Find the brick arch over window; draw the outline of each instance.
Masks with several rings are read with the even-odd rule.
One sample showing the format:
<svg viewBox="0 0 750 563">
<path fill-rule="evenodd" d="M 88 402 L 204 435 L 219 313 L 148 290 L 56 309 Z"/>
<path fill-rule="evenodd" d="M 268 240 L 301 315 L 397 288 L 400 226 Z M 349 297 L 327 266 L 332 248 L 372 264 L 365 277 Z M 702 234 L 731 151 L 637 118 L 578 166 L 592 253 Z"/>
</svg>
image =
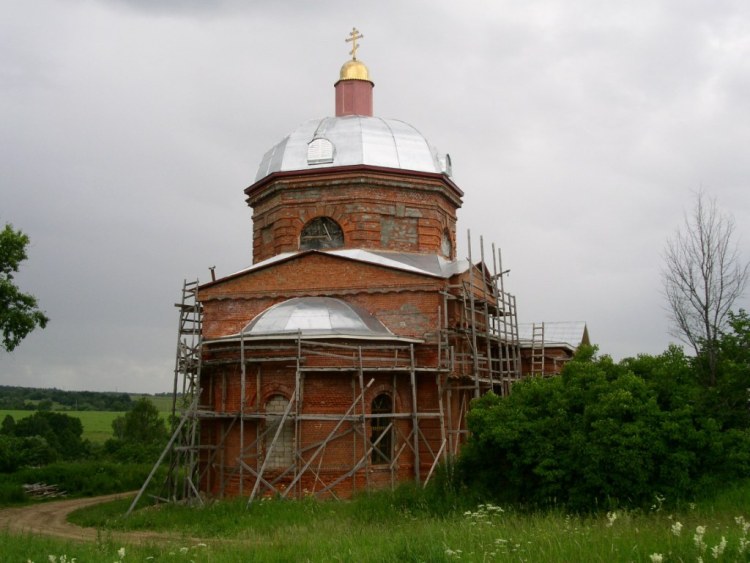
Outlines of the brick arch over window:
<svg viewBox="0 0 750 563">
<path fill-rule="evenodd" d="M 314 218 L 304 225 L 300 234 L 300 241 L 299 250 L 339 248 L 344 245 L 344 236 L 341 227 L 336 221 L 329 217 L 324 216 Z"/>
<path fill-rule="evenodd" d="M 266 467 L 270 469 L 285 469 L 293 463 L 294 457 L 294 427 L 293 420 L 289 417 L 285 420 L 282 428 L 274 444 L 273 442 L 276 432 L 289 403 L 288 399 L 282 395 L 277 394 L 269 397 L 265 404 L 266 420 L 266 431 L 264 441 L 264 454 L 268 457 Z"/>
<path fill-rule="evenodd" d="M 393 419 L 387 415 L 393 414 L 393 399 L 388 393 L 380 393 L 371 401 L 371 421 L 370 444 L 374 445 L 377 441 L 377 445 L 373 447 L 371 458 L 371 463 L 375 465 L 380 464 L 388 464 L 392 461 L 393 455 L 393 427 L 391 426 Z"/>
</svg>

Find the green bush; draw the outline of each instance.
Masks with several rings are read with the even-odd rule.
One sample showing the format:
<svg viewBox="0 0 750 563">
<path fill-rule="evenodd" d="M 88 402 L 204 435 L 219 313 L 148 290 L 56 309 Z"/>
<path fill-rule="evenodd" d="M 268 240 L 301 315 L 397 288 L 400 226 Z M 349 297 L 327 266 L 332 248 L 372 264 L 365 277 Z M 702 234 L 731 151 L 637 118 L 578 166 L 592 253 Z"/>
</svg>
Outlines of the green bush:
<svg viewBox="0 0 750 563">
<path fill-rule="evenodd" d="M 561 376 L 547 379 L 531 378 L 516 384 L 508 397 L 502 398 L 489 394 L 474 402 L 468 419 L 471 436 L 460 458 L 461 477 L 467 485 L 499 500 L 541 506 L 560 504 L 574 510 L 588 510 L 596 507 L 639 506 L 652 502 L 656 493 L 674 501 L 695 495 L 700 488 L 733 480 L 745 475 L 750 466 L 750 435 L 746 429 L 723 430 L 721 423 L 698 401 L 701 391 L 694 365 L 677 349 L 671 349 L 659 357 L 641 357 L 616 364 L 608 357 L 596 358 L 593 350 L 586 350 L 566 366 Z"/>
<path fill-rule="evenodd" d="M 72 496 L 93 496 L 140 489 L 153 465 L 149 464 L 125 464 L 109 462 L 91 461 L 78 461 L 76 462 L 59 462 L 37 468 L 26 468 L 4 477 L 0 484 L 13 483 L 17 484 L 41 482 L 57 485 L 59 489 L 65 491 Z"/>
</svg>

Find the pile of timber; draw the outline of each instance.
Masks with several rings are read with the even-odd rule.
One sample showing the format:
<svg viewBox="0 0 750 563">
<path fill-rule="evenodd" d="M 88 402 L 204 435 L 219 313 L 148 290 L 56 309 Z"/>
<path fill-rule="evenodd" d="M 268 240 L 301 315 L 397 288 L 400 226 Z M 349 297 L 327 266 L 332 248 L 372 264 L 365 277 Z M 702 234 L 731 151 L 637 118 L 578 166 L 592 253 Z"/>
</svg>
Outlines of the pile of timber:
<svg viewBox="0 0 750 563">
<path fill-rule="evenodd" d="M 67 496 L 67 492 L 60 490 L 58 485 L 49 485 L 45 483 L 38 482 L 31 484 L 24 484 L 22 487 L 25 493 L 35 499 L 41 499 L 61 497 Z"/>
</svg>

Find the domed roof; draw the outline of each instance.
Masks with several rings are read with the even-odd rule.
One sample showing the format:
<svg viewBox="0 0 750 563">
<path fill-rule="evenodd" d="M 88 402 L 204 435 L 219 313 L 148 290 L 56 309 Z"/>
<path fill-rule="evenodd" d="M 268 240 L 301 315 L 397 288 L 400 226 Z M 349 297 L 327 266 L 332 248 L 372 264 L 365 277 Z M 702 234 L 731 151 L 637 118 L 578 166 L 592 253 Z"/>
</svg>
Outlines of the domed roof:
<svg viewBox="0 0 750 563">
<path fill-rule="evenodd" d="M 366 65 L 361 61 L 355 59 L 345 62 L 342 66 L 340 72 L 340 80 L 366 80 L 370 82 L 369 71 Z"/>
<path fill-rule="evenodd" d="M 358 115 L 337 116 L 307 121 L 299 126 L 266 153 L 261 162 L 256 177 L 256 182 L 275 172 L 311 170 L 321 168 L 357 165 L 369 165 L 415 171 L 450 174 L 450 159 L 446 156 L 440 156 L 419 131 L 403 121 Z"/>
<path fill-rule="evenodd" d="M 289 299 L 270 307 L 255 317 L 242 331 L 247 336 L 263 336 L 300 333 L 304 336 L 347 336 L 371 338 L 396 338 L 382 323 L 360 307 L 335 298 L 323 297 L 305 297 Z"/>
</svg>

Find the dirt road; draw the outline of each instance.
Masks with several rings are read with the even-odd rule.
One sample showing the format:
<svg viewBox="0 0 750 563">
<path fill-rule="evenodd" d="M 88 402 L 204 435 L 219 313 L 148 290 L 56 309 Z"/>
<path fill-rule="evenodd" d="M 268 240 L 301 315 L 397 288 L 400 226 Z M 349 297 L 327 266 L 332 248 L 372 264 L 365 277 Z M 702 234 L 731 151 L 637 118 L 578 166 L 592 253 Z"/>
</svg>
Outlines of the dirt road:
<svg viewBox="0 0 750 563">
<path fill-rule="evenodd" d="M 14 533 L 29 533 L 46 535 L 71 540 L 94 542 L 100 534 L 96 528 L 84 528 L 67 522 L 67 515 L 77 509 L 134 495 L 131 493 L 121 493 L 111 495 L 89 498 L 66 500 L 43 503 L 16 508 L 0 510 L 0 530 L 4 530 Z M 176 535 L 152 532 L 105 532 L 106 536 L 129 543 L 141 543 L 159 541 L 177 541 L 184 539 Z"/>
</svg>

